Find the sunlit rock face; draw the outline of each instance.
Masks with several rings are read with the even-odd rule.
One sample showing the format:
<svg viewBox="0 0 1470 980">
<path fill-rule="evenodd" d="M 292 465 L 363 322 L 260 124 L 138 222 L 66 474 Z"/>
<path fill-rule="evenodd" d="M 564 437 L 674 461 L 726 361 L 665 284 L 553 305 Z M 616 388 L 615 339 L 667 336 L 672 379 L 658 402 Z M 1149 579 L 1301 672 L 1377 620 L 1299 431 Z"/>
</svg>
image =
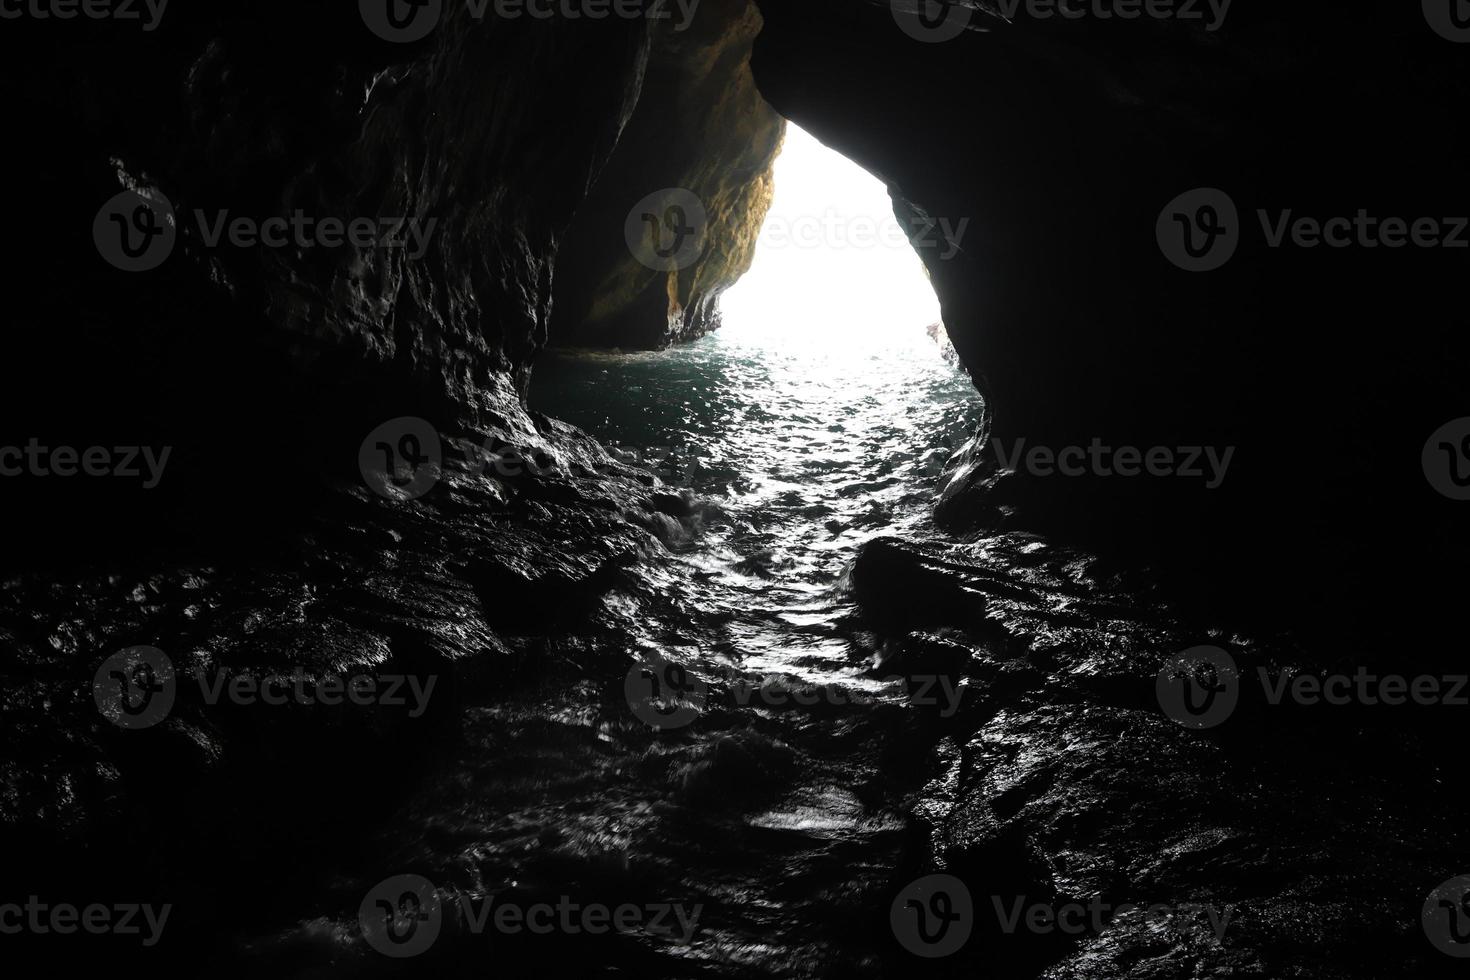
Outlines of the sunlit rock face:
<svg viewBox="0 0 1470 980">
<path fill-rule="evenodd" d="M 955 347 L 990 403 L 992 426 L 958 463 L 939 513 L 953 527 L 1021 525 L 1167 560 L 1192 571 L 1175 582 L 1204 593 L 1223 583 L 1250 592 L 1299 597 L 1303 580 L 1327 573 L 1332 593 L 1371 556 L 1419 569 L 1424 550 L 1404 547 L 1409 540 L 1465 539 L 1457 505 L 1431 490 L 1418 462 L 1425 439 L 1446 421 L 1462 416 L 1466 334 L 1445 311 L 1459 308 L 1464 252 L 1445 248 L 1308 248 L 1269 241 L 1283 210 L 1322 221 L 1334 216 L 1435 217 L 1461 193 L 1467 85 L 1463 49 L 1431 31 L 1418 4 L 1385 6 L 1367 19 L 1315 4 L 1234 5 L 1224 21 L 1038 19 L 1021 12 L 1007 23 L 992 2 L 964 12 L 971 28 L 940 44 L 918 41 L 898 25 L 889 4 L 760 0 L 766 23 L 752 62 L 763 95 L 791 120 L 887 180 L 906 211 L 970 223 L 953 260 L 923 248 Z M 1095 439 L 1106 447 L 1235 449 L 1223 483 L 1195 477 L 1040 476 L 1025 471 L 997 481 L 995 449 L 1090 447 Z M 1155 226 L 1174 196 L 1202 186 L 1224 189 L 1239 210 L 1239 247 L 1216 272 L 1185 272 L 1162 254 Z M 1388 513 L 1413 525 L 1390 540 L 1367 541 L 1352 529 Z M 1440 573 L 1408 571 L 1416 586 L 1435 586 Z M 1295 557 L 1281 563 L 1261 559 L 1283 546 Z"/>
<path fill-rule="evenodd" d="M 751 45 L 762 22 L 750 0 L 713 0 L 699 5 L 695 17 L 659 23 L 636 111 L 620 134 L 618 146 L 565 236 L 558 261 L 551 322 L 553 342 L 577 345 L 653 349 L 693 339 L 719 325 L 718 296 L 749 268 L 772 194 L 771 168 L 785 124 L 757 91 L 748 64 Z M 706 211 L 704 250 L 661 270 L 637 260 L 625 238 L 625 224 L 638 201 L 667 187 L 691 191 Z"/>
</svg>

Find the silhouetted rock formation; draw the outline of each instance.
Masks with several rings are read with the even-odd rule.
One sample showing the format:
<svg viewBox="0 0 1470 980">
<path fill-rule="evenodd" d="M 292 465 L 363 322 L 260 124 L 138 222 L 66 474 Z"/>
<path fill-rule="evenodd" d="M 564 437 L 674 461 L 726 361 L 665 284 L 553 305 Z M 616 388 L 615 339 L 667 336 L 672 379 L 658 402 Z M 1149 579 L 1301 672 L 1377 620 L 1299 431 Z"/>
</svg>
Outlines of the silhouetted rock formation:
<svg viewBox="0 0 1470 980">
<path fill-rule="evenodd" d="M 748 269 L 772 193 L 771 169 L 785 122 L 763 100 L 750 74 L 747 58 L 761 18 L 750 0 L 705 0 L 687 30 L 656 30 L 638 105 L 620 135 L 617 148 L 571 224 L 558 256 L 551 324 L 552 342 L 568 345 L 649 349 L 694 339 L 719 325 L 718 296 Z M 642 265 L 631 252 L 623 234 L 631 207 L 646 196 L 665 188 L 680 188 L 693 194 L 705 210 L 703 251 L 678 268 L 659 270 Z"/>
<path fill-rule="evenodd" d="M 1218 31 L 1202 21 L 1017 16 L 1007 24 L 993 2 L 952 7 L 969 16 L 969 30 L 941 43 L 921 43 L 898 28 L 890 3 L 759 0 L 766 23 L 752 65 L 763 94 L 785 116 L 886 180 L 905 214 L 971 221 L 952 260 L 922 248 L 955 347 L 991 406 L 992 428 L 979 435 L 941 513 L 951 526 L 1018 525 L 1169 561 L 1182 588 L 1299 600 L 1319 583 L 1330 600 L 1361 563 L 1393 562 L 1408 588 L 1439 588 L 1444 570 L 1425 563 L 1438 549 L 1406 546 L 1450 537 L 1465 547 L 1460 506 L 1431 490 L 1418 463 L 1423 441 L 1443 423 L 1463 415 L 1467 334 L 1454 322 L 1466 252 L 1451 248 L 1316 248 L 1270 247 L 1256 210 L 1324 220 L 1337 215 L 1443 219 L 1447 202 L 1461 199 L 1468 52 L 1431 31 L 1418 4 L 1376 5 L 1368 16 L 1323 3 L 1235 5 Z M 1003 448 L 1132 447 L 1235 447 L 1228 477 L 1214 490 L 1204 480 L 1014 475 L 996 481 L 992 438 Z M 1234 258 L 1215 272 L 1189 273 L 1165 260 L 1155 226 L 1172 197 L 1198 187 L 1222 188 L 1238 206 L 1240 243 Z M 1389 538 L 1361 530 L 1365 520 L 1391 515 L 1398 528 Z"/>
</svg>

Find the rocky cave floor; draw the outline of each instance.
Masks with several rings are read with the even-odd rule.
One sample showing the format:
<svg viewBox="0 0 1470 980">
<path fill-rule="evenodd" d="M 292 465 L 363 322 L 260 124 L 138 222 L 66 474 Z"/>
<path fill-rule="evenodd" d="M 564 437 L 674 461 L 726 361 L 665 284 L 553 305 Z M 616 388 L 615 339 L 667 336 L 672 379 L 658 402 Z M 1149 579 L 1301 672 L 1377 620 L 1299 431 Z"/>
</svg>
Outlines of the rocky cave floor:
<svg viewBox="0 0 1470 980">
<path fill-rule="evenodd" d="M 4 786 L 0 814 L 13 836 L 13 881 L 58 895 L 105 894 L 173 903 L 176 941 L 142 955 L 250 975 L 483 975 L 487 967 L 578 975 L 830 977 L 904 975 L 918 968 L 889 932 L 888 904 L 906 882 L 940 870 L 963 878 L 976 900 L 976 933 L 960 954 L 919 964 L 929 975 L 1045 977 L 1425 977 L 1454 964 L 1425 943 L 1417 917 L 1425 893 L 1462 869 L 1444 863 L 1467 839 L 1444 800 L 1453 775 L 1448 726 L 1398 724 L 1403 715 L 1287 711 L 1249 700 L 1230 724 L 1193 732 L 1164 717 L 1154 696 L 1154 677 L 1167 657 L 1199 642 L 1228 646 L 1246 669 L 1293 667 L 1302 656 L 1292 636 L 1249 637 L 1175 618 L 1143 578 L 1110 573 L 1092 558 L 1021 534 L 955 539 L 869 541 L 839 588 L 807 608 L 749 609 L 682 563 L 720 511 L 611 460 L 580 432 L 537 416 L 518 416 L 495 434 L 523 449 L 603 471 L 505 477 L 475 472 L 470 451 L 491 433 L 463 430 L 437 487 L 419 501 L 386 501 L 344 482 L 305 525 L 228 556 L 210 553 L 75 576 L 20 575 L 3 582 Z M 355 917 L 363 894 L 381 878 L 411 870 L 450 894 L 682 902 L 704 908 L 691 943 L 647 933 L 548 939 L 472 936 L 451 913 L 446 934 L 422 961 L 388 961 L 365 946 Z M 104 656 L 136 642 L 157 645 L 183 670 L 421 673 L 441 680 L 430 711 L 207 707 L 183 684 L 177 709 L 156 729 L 124 732 L 94 708 L 90 680 Z M 765 617 L 813 651 L 840 651 L 853 678 L 942 674 L 962 683 L 963 696 L 949 716 L 891 693 L 863 705 L 746 709 L 722 696 L 743 669 L 751 617 Z M 638 655 L 684 662 L 710 685 L 711 700 L 691 726 L 659 733 L 631 715 L 623 681 Z M 1021 895 L 1029 902 L 1161 903 L 1182 911 L 1164 921 L 1129 912 L 1079 936 L 1002 932 L 996 911 Z M 1204 905 L 1231 913 L 1222 939 L 1200 928 Z M 115 963 L 115 945 L 91 950 Z"/>
</svg>

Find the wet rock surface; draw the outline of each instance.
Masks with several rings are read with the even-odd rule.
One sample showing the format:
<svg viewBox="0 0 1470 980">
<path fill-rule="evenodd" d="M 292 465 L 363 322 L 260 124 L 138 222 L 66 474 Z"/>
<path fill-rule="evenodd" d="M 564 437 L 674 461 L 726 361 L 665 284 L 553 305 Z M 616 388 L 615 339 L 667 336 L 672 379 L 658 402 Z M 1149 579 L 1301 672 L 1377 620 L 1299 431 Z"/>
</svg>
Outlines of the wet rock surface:
<svg viewBox="0 0 1470 980">
<path fill-rule="evenodd" d="M 1458 777 L 1445 736 L 1458 708 L 1446 704 L 1368 708 L 1271 702 L 1258 671 L 1275 678 L 1326 671 L 1295 635 L 1251 636 L 1203 628 L 1089 558 L 1025 535 L 1002 535 L 964 544 L 906 543 L 884 538 L 865 545 L 851 574 L 864 612 L 886 622 L 904 645 L 931 649 L 942 632 L 944 645 L 969 652 L 963 708 L 946 727 L 945 770 L 918 795 L 913 813 L 927 842 L 914 858 L 914 875 L 942 871 L 963 880 L 974 899 L 975 931 L 968 945 L 934 974 L 1069 977 L 1300 976 L 1448 976 L 1453 965 L 1424 941 L 1419 922 L 1423 898 L 1462 861 L 1467 842 L 1445 793 Z M 1240 703 L 1220 725 L 1197 730 L 1168 715 L 1155 689 L 1159 672 L 1181 651 L 1198 643 L 1228 648 L 1239 667 Z M 1051 910 L 1027 928 L 1032 908 Z"/>
<path fill-rule="evenodd" d="M 662 494 L 629 471 L 573 486 L 567 479 L 486 480 L 449 463 L 443 483 L 419 502 L 389 503 L 352 489 L 320 531 L 225 568 L 204 560 L 164 573 L 67 581 L 26 575 L 6 581 L 6 834 L 14 846 L 8 882 L 51 895 L 113 891 L 175 903 L 174 942 L 150 963 L 213 962 L 222 971 L 375 975 L 386 965 L 360 939 L 355 905 L 376 882 L 409 869 L 429 877 L 450 901 L 674 902 L 699 907 L 698 936 L 484 936 L 457 905 L 431 956 L 411 962 L 450 975 L 478 975 L 486 964 L 593 972 L 617 966 L 653 976 L 904 975 L 915 967 L 888 931 L 887 904 L 904 882 L 935 871 L 958 876 L 972 893 L 975 931 L 959 954 L 923 965 L 924 975 L 1070 976 L 1447 976 L 1448 961 L 1426 944 L 1417 920 L 1425 892 L 1455 872 L 1468 844 L 1452 803 L 1457 767 L 1453 719 L 1347 709 L 1272 706 L 1246 685 L 1234 717 L 1207 732 L 1187 729 L 1161 711 L 1154 684 L 1162 662 L 1198 641 L 1229 648 L 1242 672 L 1320 669 L 1291 637 L 1256 638 L 1189 626 L 1144 586 L 1089 557 L 1019 534 L 946 544 L 876 538 L 860 550 L 845 588 L 762 614 L 671 554 L 629 518 Z M 159 645 L 182 673 L 408 675 L 437 682 L 426 710 L 209 705 L 186 683 L 167 721 L 145 731 L 119 730 L 95 712 L 90 683 L 102 654 L 133 642 Z M 690 726 L 659 734 L 630 715 L 623 688 L 631 657 L 658 655 L 686 664 L 710 684 L 704 709 Z M 843 651 L 845 701 L 790 696 L 816 687 L 774 667 L 779 648 L 802 649 Z M 1004 926 L 1034 906 L 1077 909 L 1078 933 Z M 906 697 L 886 683 L 862 696 L 862 673 L 909 680 Z M 952 706 L 924 701 L 937 676 L 958 693 Z M 767 614 L 809 626 L 751 627 Z M 753 682 L 772 703 L 743 708 Z M 55 874 L 63 852 L 77 877 Z"/>
<path fill-rule="evenodd" d="M 4 445 L 169 446 L 174 454 L 160 485 L 7 477 L 0 603 L 0 818 L 6 837 L 5 897 L 173 903 L 171 940 L 157 949 L 29 935 L 6 947 L 91 966 L 135 959 L 162 972 L 302 976 L 565 967 L 572 975 L 901 976 L 916 968 L 890 932 L 889 904 L 913 877 L 943 871 L 968 884 L 977 914 L 972 944 L 926 972 L 1031 977 L 1434 976 L 1456 965 L 1426 944 L 1415 920 L 1428 889 L 1470 865 L 1457 811 L 1459 708 L 1315 710 L 1272 704 L 1250 683 L 1228 722 L 1202 732 L 1160 711 L 1155 678 L 1166 658 L 1204 642 L 1230 650 L 1241 669 L 1457 671 L 1464 521 L 1426 487 L 1416 459 L 1424 435 L 1458 412 L 1463 334 L 1444 313 L 1461 278 L 1456 254 L 1270 253 L 1257 240 L 1221 276 L 1185 279 L 1158 254 L 1153 222 L 1172 188 L 1225 184 L 1243 206 L 1437 213 L 1457 197 L 1464 74 L 1410 6 L 1364 19 L 1285 7 L 1245 12 L 1218 38 L 1178 25 L 1004 24 L 987 4 L 975 30 L 946 46 L 909 44 L 886 6 L 767 3 L 753 71 L 764 99 L 891 182 L 901 211 L 973 220 L 959 262 L 930 265 L 955 349 L 988 398 L 982 431 L 960 448 L 941 417 L 905 433 L 869 398 L 855 417 L 844 405 L 758 398 L 760 373 L 704 393 L 768 458 L 721 456 L 716 485 L 691 491 L 613 459 L 590 436 L 524 407 L 532 363 L 557 324 L 558 256 L 599 283 L 600 242 L 579 253 L 577 222 L 617 201 L 666 117 L 738 77 L 705 151 L 741 155 L 721 213 L 754 215 L 779 123 L 746 86 L 743 61 L 754 15 L 721 6 L 738 29 L 669 40 L 639 21 L 477 23 L 457 4 L 429 40 L 396 46 L 300 3 L 179 9 L 159 31 L 121 45 L 101 23 L 5 25 L 9 129 L 36 143 L 7 162 L 20 247 L 8 271 Z M 995 477 L 988 437 L 1045 444 L 1238 445 L 1241 469 L 1217 496 L 1191 484 Z M 700 904 L 697 938 L 641 929 L 576 938 L 473 935 L 457 898 Z M 425 252 L 362 246 L 220 249 L 205 243 L 194 212 L 281 216 L 296 210 L 440 220 Z M 718 287 L 744 266 L 749 220 L 711 263 L 658 294 L 620 254 L 615 293 L 645 347 L 706 331 Z M 377 881 L 408 871 L 430 876 L 453 907 L 436 953 L 407 964 L 384 959 L 364 939 L 359 905 Z M 87 235 L 103 202 L 127 186 L 166 194 L 183 220 L 170 262 L 146 276 L 109 268 Z M 218 682 L 282 675 L 418 678 L 425 700 L 372 706 L 207 704 L 196 673 Z M 445 440 L 443 474 L 424 496 L 376 494 L 356 470 L 367 432 L 405 415 L 428 418 Z M 94 700 L 93 680 L 122 649 L 161 650 L 181 683 L 169 716 L 137 731 L 107 721 Z M 628 713 L 628 671 L 652 656 L 684 666 L 710 689 L 703 712 L 680 731 L 655 732 Z M 998 927 L 996 903 L 1170 904 L 1179 921 L 1122 912 L 1077 935 Z M 1151 575 L 1018 532 L 1020 526 L 1170 560 Z M 959 538 L 927 524 L 932 461 L 958 448 L 939 514 Z M 721 176 L 709 159 L 670 156 L 658 181 Z M 647 97 L 648 76 L 691 66 L 690 89 Z M 936 677 L 965 693 L 954 710 L 915 703 Z M 1203 905 L 1232 911 L 1222 938 L 1197 928 Z M 1413 155 L 1429 131 L 1443 148 Z"/>
<path fill-rule="evenodd" d="M 454 751 L 462 710 L 544 662 L 553 646 L 608 629 L 602 599 L 620 586 L 622 569 L 662 547 L 619 513 L 645 508 L 657 477 L 625 467 L 571 427 L 522 414 L 497 430 L 463 428 L 448 441 L 442 478 L 419 500 L 385 500 L 362 483 L 341 484 L 288 527 L 265 528 L 249 549 L 209 536 L 164 558 L 102 563 L 77 575 L 14 573 L 3 582 L 5 831 L 12 854 L 8 888 L 48 896 L 170 896 L 182 940 L 155 958 L 178 968 L 197 955 L 215 959 L 219 942 L 291 907 L 334 861 L 350 861 L 361 831 L 384 817 L 441 753 Z M 175 693 L 161 715 L 109 720 L 93 696 L 128 680 L 108 678 L 107 660 L 141 644 L 161 651 L 175 675 Z M 353 681 L 367 685 L 364 702 L 346 696 Z M 540 456 L 549 464 L 533 474 L 521 460 Z"/>
</svg>

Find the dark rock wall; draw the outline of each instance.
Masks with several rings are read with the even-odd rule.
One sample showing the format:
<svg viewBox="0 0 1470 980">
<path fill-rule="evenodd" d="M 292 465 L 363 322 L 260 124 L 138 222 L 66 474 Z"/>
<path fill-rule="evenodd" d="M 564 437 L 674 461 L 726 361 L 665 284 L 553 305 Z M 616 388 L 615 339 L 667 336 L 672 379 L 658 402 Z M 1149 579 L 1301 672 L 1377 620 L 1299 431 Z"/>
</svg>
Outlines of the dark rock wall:
<svg viewBox="0 0 1470 980">
<path fill-rule="evenodd" d="M 1448 217 L 1462 201 L 1468 49 L 1432 32 L 1419 5 L 1235 4 L 1218 31 L 1196 21 L 1001 18 L 994 3 L 971 11 L 970 30 L 942 43 L 920 43 L 898 27 L 889 4 L 760 0 L 766 22 L 752 64 L 763 94 L 781 113 L 890 182 L 901 218 L 910 211 L 971 223 L 953 260 L 923 248 L 953 343 L 990 403 L 994 425 L 958 464 L 939 514 L 954 527 L 1020 525 L 1171 561 L 1183 588 L 1295 603 L 1325 580 L 1328 595 L 1355 579 L 1371 592 L 1385 585 L 1369 568 L 1391 564 L 1411 588 L 1442 586 L 1443 571 L 1427 564 L 1446 535 L 1465 541 L 1456 505 L 1430 489 L 1418 459 L 1430 432 L 1464 413 L 1466 339 L 1457 319 L 1465 250 L 1269 247 L 1255 211 L 1292 209 L 1294 216 Z M 1227 479 L 1217 490 L 1190 479 L 1034 478 L 1022 473 L 997 481 L 988 435 L 1005 446 L 1107 446 L 1236 448 Z M 1242 241 L 1234 259 L 1215 272 L 1186 272 L 1166 261 L 1156 240 L 1155 221 L 1173 196 L 1201 186 L 1224 189 L 1239 207 Z"/>
<path fill-rule="evenodd" d="M 650 30 L 643 21 L 475 21 L 464 5 L 449 4 L 442 23 L 427 39 L 409 46 L 376 40 L 354 17 L 278 3 L 243 14 L 180 9 L 146 40 L 78 45 L 78 32 L 105 30 L 95 25 L 24 25 L 29 37 L 56 43 L 53 75 L 17 77 L 19 130 L 47 143 L 51 161 L 21 208 L 51 211 L 57 199 L 84 215 L 120 189 L 118 177 L 155 186 L 169 197 L 182 219 L 181 245 L 165 272 L 205 272 L 303 355 L 404 366 L 423 386 L 468 405 L 497 371 L 523 375 L 545 334 L 556 241 L 608 156 L 639 95 Z M 421 256 L 404 249 L 207 249 L 187 213 L 198 208 L 258 219 L 302 210 L 314 216 L 405 216 L 438 222 Z M 118 275 L 96 261 L 70 225 L 45 221 L 49 249 L 36 250 L 26 274 L 75 277 L 113 296 L 139 288 L 139 278 Z M 584 77 L 554 69 L 574 61 Z"/>
<path fill-rule="evenodd" d="M 621 466 L 579 430 L 525 410 L 522 399 L 534 353 L 545 342 L 558 244 L 638 104 L 652 28 L 641 20 L 474 22 L 459 3 L 424 41 L 402 46 L 373 38 L 350 5 L 178 5 L 154 33 L 100 21 L 6 22 L 1 32 L 14 235 L 7 259 L 0 446 L 169 446 L 169 465 L 154 489 L 120 479 L 5 479 L 0 595 L 0 819 L 12 888 L 23 893 L 173 895 L 185 912 L 180 934 L 222 936 L 355 846 L 353 829 L 379 815 L 454 742 L 459 699 L 505 688 L 524 662 L 548 663 L 558 643 L 586 655 L 585 669 L 618 671 L 634 641 L 600 602 L 632 564 L 687 541 L 697 517 L 672 518 L 655 475 Z M 170 718 L 134 740 L 95 711 L 91 680 L 110 655 L 139 644 L 164 650 L 180 674 L 432 674 L 440 680 L 435 710 L 416 719 L 388 712 L 260 715 L 205 707 L 189 682 Z M 303 211 L 316 217 L 438 219 L 425 249 L 210 247 L 192 217 L 196 209 L 259 220 Z M 443 473 L 420 499 L 388 501 L 370 491 L 358 471 L 359 446 L 375 427 L 403 414 L 424 416 L 443 439 Z M 166 195 L 179 222 L 175 251 L 155 271 L 127 273 L 106 264 L 92 240 L 93 217 L 125 185 Z M 167 963 L 191 965 L 187 938 Z"/>
<path fill-rule="evenodd" d="M 1462 410 L 1466 336 L 1456 322 L 1463 249 L 1269 247 L 1256 213 L 1453 218 L 1460 195 L 1466 48 L 1435 35 L 1413 4 L 1351 17 L 1332 4 L 1234 6 L 1218 31 L 1197 22 L 1003 19 L 988 5 L 956 39 L 924 44 L 898 28 L 890 4 L 764 1 L 760 11 L 734 2 L 703 5 L 687 31 L 650 21 L 476 21 L 457 3 L 428 38 L 406 46 L 376 39 L 355 17 L 287 3 L 172 9 L 159 30 L 123 36 L 108 22 L 25 22 L 5 34 L 14 236 L 4 353 L 14 375 L 0 397 L 21 441 L 174 445 L 174 479 L 144 500 L 93 483 L 7 488 L 25 521 L 9 551 L 16 563 L 75 560 L 55 545 L 60 527 L 104 535 L 97 549 L 289 520 L 299 500 L 351 471 L 347 446 L 384 419 L 409 413 L 528 433 L 521 403 L 536 350 L 548 342 L 654 347 L 714 326 L 717 295 L 748 265 L 782 125 L 772 106 L 890 182 L 899 214 L 968 222 L 956 250 L 924 249 L 954 346 L 988 400 L 993 424 L 955 461 L 938 510 L 950 527 L 1020 526 L 1169 562 L 1183 591 L 1256 599 L 1383 589 L 1377 569 L 1396 567 L 1389 589 L 1453 594 L 1460 585 L 1432 563 L 1465 543 L 1457 505 L 1430 490 L 1418 462 L 1424 438 Z M 1213 490 L 1200 479 L 997 477 L 991 437 L 1005 447 L 1208 447 L 1233 454 L 1227 479 Z M 207 245 L 192 214 L 402 217 L 436 223 L 422 251 L 353 247 L 272 249 Z M 88 233 L 98 207 L 126 185 L 156 188 L 181 218 L 176 253 L 154 273 L 124 274 L 101 262 Z M 711 208 L 710 247 L 696 264 L 669 274 L 638 265 L 621 240 L 630 199 L 676 184 L 694 190 Z M 1185 273 L 1161 255 L 1154 225 L 1171 196 L 1198 187 L 1224 188 L 1240 208 L 1240 250 L 1216 272 Z"/>
<path fill-rule="evenodd" d="M 764 2 L 761 12 L 733 2 L 701 5 L 691 26 L 627 20 L 476 22 L 456 3 L 428 39 L 405 46 L 375 39 L 354 17 L 274 3 L 243 12 L 178 7 L 156 31 L 118 39 L 112 23 L 25 23 L 5 40 L 35 57 L 7 59 L 11 130 L 47 160 L 12 176 L 19 255 L 12 256 L 7 362 L 23 366 L 3 396 L 8 417 L 43 439 L 80 441 L 102 419 L 119 441 L 142 429 L 179 447 L 173 488 L 190 502 L 240 488 L 242 466 L 299 474 L 322 466 L 316 442 L 413 411 L 489 422 L 517 413 L 536 349 L 548 342 L 652 347 L 697 335 L 717 323 L 717 294 L 748 265 L 782 124 L 772 105 L 890 182 L 901 214 L 968 222 L 957 252 L 923 248 L 955 347 L 989 401 L 994 424 L 956 465 L 939 512 L 955 528 L 1015 523 L 1168 560 L 1208 578 L 1259 578 L 1261 549 L 1293 542 L 1284 577 L 1341 580 L 1404 542 L 1460 540 L 1453 504 L 1430 491 L 1416 460 L 1424 438 L 1459 410 L 1465 342 L 1454 321 L 1460 250 L 1268 248 L 1256 214 L 1440 216 L 1459 195 L 1464 50 L 1431 32 L 1418 8 L 1353 18 L 1326 4 L 1233 8 L 1220 30 L 1182 21 L 1004 20 L 976 9 L 970 31 L 944 43 L 921 43 L 901 31 L 888 4 Z M 996 478 L 988 436 L 1007 446 L 1234 447 L 1228 479 L 1215 490 L 1194 479 Z M 300 210 L 321 215 L 404 216 L 437 223 L 421 255 L 402 249 L 208 247 L 191 217 L 195 209 L 261 218 Z M 87 233 L 97 208 L 126 183 L 158 188 L 182 218 L 179 246 L 160 271 L 130 276 L 101 263 Z M 630 201 L 665 186 L 688 186 L 711 208 L 710 247 L 697 263 L 670 274 L 640 266 L 622 240 Z M 1226 189 L 1240 209 L 1243 243 L 1217 272 L 1184 273 L 1160 255 L 1154 224 L 1170 195 L 1203 185 Z M 1372 514 L 1408 523 L 1394 536 L 1341 533 Z M 88 513 L 92 500 L 65 499 L 60 511 Z"/>
<path fill-rule="evenodd" d="M 578 209 L 634 117 L 648 71 L 655 21 L 473 18 L 465 4 L 448 4 L 435 31 L 411 45 L 379 40 L 353 11 L 267 2 L 242 10 L 196 5 L 171 9 L 156 30 L 90 20 L 7 22 L 5 76 L 16 240 L 7 270 L 8 329 L 0 345 L 14 374 L 0 405 L 18 443 L 173 445 L 172 477 L 154 493 L 130 495 L 95 481 L 6 487 L 14 508 L 31 516 L 16 532 L 10 556 L 17 566 L 75 559 L 54 547 L 62 531 L 98 534 L 100 553 L 252 523 L 291 520 L 302 498 L 352 471 L 353 445 L 384 419 L 411 414 L 511 431 L 528 427 L 521 404 L 534 354 L 547 341 L 557 252 Z M 239 247 L 205 240 L 218 218 L 289 218 L 298 211 L 313 218 L 409 219 L 423 230 L 422 247 Z M 100 207 L 126 187 L 165 197 L 177 218 L 177 244 L 161 268 L 123 273 L 102 260 L 89 232 Z M 689 41 L 661 42 L 661 72 L 690 44 L 705 86 L 692 96 L 718 98 L 718 74 L 743 70 L 744 53 L 697 29 Z M 736 216 L 759 190 L 780 125 L 767 108 L 764 154 L 720 207 Z M 684 298 L 706 323 L 715 293 L 692 273 Z M 755 15 L 743 5 L 727 7 L 748 47 Z M 719 171 L 700 145 L 682 155 L 685 167 Z M 708 263 L 739 266 L 749 250 L 739 242 Z M 650 126 L 647 137 L 678 142 Z"/>
</svg>

